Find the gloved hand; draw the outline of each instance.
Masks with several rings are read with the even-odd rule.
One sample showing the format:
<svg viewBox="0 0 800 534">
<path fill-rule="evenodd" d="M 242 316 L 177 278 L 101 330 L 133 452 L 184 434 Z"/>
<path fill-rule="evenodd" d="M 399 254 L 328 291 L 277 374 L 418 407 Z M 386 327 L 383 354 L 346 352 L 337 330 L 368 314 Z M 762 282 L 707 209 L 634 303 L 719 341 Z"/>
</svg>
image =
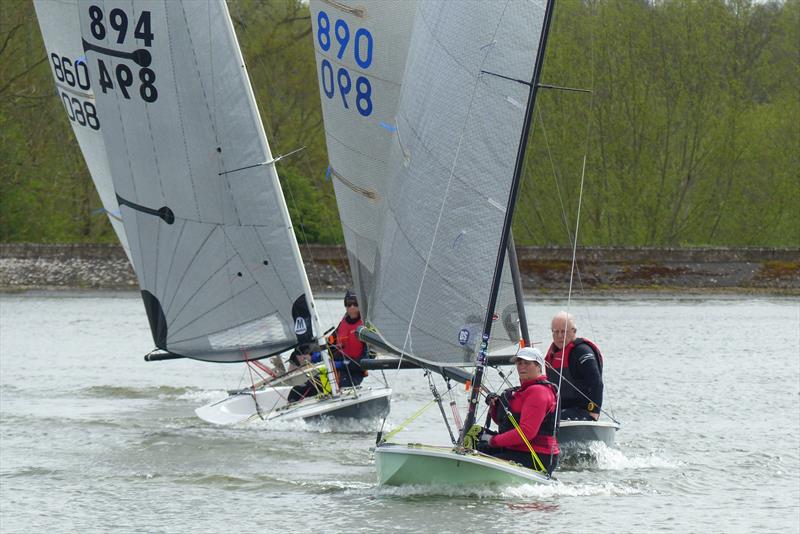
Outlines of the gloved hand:
<svg viewBox="0 0 800 534">
<path fill-rule="evenodd" d="M 483 432 L 483 427 L 475 423 L 468 431 L 465 435 L 464 440 L 464 448 L 471 449 L 475 450 Z"/>
<path fill-rule="evenodd" d="M 499 397 L 500 396 L 495 393 L 490 393 L 486 395 L 485 400 L 486 405 L 491 406 L 492 406 L 498 401 Z"/>
<path fill-rule="evenodd" d="M 490 445 L 490 441 L 492 436 L 484 432 L 481 436 L 476 445 L 475 450 L 481 452 L 485 452 L 494 448 Z"/>
<path fill-rule="evenodd" d="M 318 363 L 322 361 L 322 357 L 320 353 L 321 352 L 312 352 L 311 355 L 311 360 L 309 360 L 313 363 Z"/>
</svg>

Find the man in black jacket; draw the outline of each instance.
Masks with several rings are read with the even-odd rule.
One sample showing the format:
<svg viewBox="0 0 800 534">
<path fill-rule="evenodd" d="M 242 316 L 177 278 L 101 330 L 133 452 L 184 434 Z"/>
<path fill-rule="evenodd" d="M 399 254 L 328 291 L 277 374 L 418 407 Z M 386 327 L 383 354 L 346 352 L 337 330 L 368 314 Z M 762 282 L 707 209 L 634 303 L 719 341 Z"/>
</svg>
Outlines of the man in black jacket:
<svg viewBox="0 0 800 534">
<path fill-rule="evenodd" d="M 546 355 L 548 380 L 558 385 L 560 389 L 561 420 L 595 420 L 599 417 L 603 395 L 603 385 L 602 376 L 603 358 L 598 347 L 592 342 L 586 339 L 576 337 L 577 329 L 572 315 L 562 311 L 555 315 L 551 323 L 553 341 Z"/>
</svg>

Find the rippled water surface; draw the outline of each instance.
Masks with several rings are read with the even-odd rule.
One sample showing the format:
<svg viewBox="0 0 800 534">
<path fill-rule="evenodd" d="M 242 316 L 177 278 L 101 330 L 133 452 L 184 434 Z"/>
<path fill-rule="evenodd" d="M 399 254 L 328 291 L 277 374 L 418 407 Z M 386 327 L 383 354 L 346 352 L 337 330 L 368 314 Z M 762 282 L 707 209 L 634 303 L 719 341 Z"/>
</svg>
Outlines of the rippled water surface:
<svg viewBox="0 0 800 534">
<path fill-rule="evenodd" d="M 597 341 L 606 355 L 606 406 L 623 424 L 614 450 L 599 446 L 570 453 L 559 472 L 556 486 L 452 491 L 442 488 L 377 488 L 370 451 L 379 422 L 338 426 L 252 423 L 228 428 L 210 426 L 194 416 L 194 407 L 222 397 L 225 389 L 248 383 L 241 364 L 217 365 L 190 361 L 144 362 L 142 356 L 153 347 L 141 301 L 136 294 L 48 294 L 0 295 L 0 532 L 187 532 L 358 531 L 482 532 L 486 531 L 613 532 L 800 532 L 800 301 L 744 298 L 574 301 L 569 309 L 578 317 L 579 334 Z M 428 384 L 417 370 L 385 373 L 395 391 L 387 429 L 398 424 L 430 399 Z M 437 410 L 433 407 L 394 440 L 444 444 L 449 441 Z M 566 305 L 562 301 L 527 304 L 533 339 L 544 339 L 551 315 Z M 319 302 L 325 324 L 333 324 L 342 308 L 337 298 Z M 379 383 L 380 373 L 372 373 L 365 383 Z M 464 391 L 459 389 L 454 395 L 463 405 Z"/>
</svg>

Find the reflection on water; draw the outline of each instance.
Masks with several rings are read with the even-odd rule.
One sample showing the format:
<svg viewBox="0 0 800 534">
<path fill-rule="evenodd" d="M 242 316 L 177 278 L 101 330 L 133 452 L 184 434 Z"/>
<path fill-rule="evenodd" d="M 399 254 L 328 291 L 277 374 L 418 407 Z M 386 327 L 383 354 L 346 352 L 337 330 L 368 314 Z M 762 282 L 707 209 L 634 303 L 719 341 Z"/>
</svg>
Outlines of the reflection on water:
<svg viewBox="0 0 800 534">
<path fill-rule="evenodd" d="M 800 307 L 797 300 L 768 299 L 575 301 L 570 311 L 578 316 L 579 334 L 598 342 L 605 356 L 606 407 L 623 423 L 614 449 L 597 442 L 586 449 L 565 449 L 553 486 L 487 487 L 377 487 L 371 451 L 380 422 L 266 424 L 260 420 L 222 429 L 195 418 L 194 409 L 242 385 L 243 367 L 187 361 L 143 362 L 152 342 L 140 299 L 134 294 L 57 295 L 35 294 L 0 296 L 0 530 L 7 532 L 56 530 L 187 532 L 200 516 L 209 530 L 236 529 L 356 531 L 367 530 L 462 532 L 467 524 L 481 531 L 526 531 L 544 521 L 553 532 L 748 531 L 800 532 L 800 360 Z M 384 430 L 391 430 L 430 400 L 429 387 L 419 371 L 393 371 L 385 373 L 396 394 Z M 450 440 L 435 406 L 394 437 L 396 441 L 446 444 Z M 532 337 L 544 347 L 551 315 L 565 304 L 539 301 L 528 306 Z M 341 300 L 319 301 L 325 325 L 335 323 L 341 311 Z M 462 387 L 445 394 L 463 407 L 466 397 Z M 504 383 L 495 374 L 488 382 L 499 390 Z"/>
</svg>

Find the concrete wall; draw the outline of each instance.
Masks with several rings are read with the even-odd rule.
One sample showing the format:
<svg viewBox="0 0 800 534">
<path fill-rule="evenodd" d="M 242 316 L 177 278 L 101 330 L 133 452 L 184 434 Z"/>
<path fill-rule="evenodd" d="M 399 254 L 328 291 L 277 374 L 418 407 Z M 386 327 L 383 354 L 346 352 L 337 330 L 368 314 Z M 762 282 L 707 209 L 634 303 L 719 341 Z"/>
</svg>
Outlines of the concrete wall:
<svg viewBox="0 0 800 534">
<path fill-rule="evenodd" d="M 577 268 L 573 287 L 575 291 L 582 287 L 593 292 L 660 291 L 682 292 L 709 291 L 754 292 L 800 295 L 800 249 L 727 249 L 721 248 L 669 249 L 584 247 L 577 250 Z M 0 244 L 0 291 L 61 288 L 138 289 L 135 276 L 120 246 L 112 245 L 81 244 L 61 245 L 28 244 Z M 525 290 L 537 293 L 565 293 L 569 285 L 572 251 L 565 248 L 522 247 L 517 250 Z M 306 267 L 313 290 L 319 292 L 341 292 L 350 284 L 345 247 L 311 245 L 301 247 Z"/>
</svg>

